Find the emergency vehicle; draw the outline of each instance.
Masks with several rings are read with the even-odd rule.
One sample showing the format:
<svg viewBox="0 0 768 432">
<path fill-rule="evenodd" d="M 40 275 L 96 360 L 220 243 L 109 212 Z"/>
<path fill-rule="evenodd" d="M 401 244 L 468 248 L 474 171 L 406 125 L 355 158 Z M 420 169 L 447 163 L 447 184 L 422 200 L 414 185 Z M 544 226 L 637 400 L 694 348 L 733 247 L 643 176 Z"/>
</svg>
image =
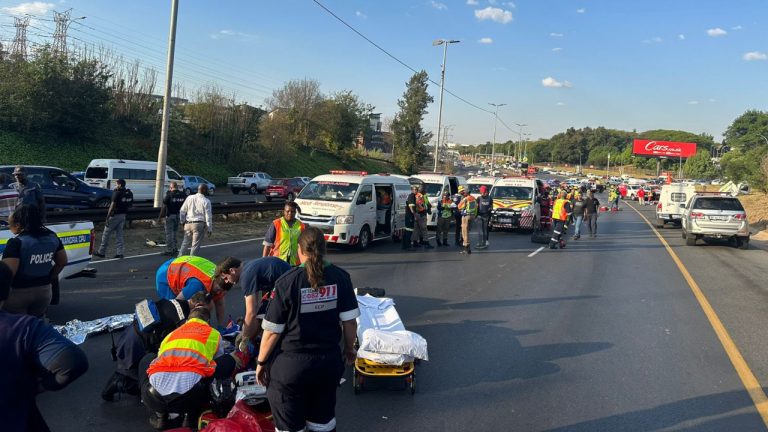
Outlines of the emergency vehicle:
<svg viewBox="0 0 768 432">
<path fill-rule="evenodd" d="M 680 183 L 674 183 L 662 186 L 656 209 L 656 217 L 655 226 L 660 229 L 667 223 L 673 223 L 679 226 L 681 225 L 681 219 L 683 212 L 682 206 L 686 203 L 688 199 L 696 193 L 695 186 L 691 185 L 687 185 Z"/>
<path fill-rule="evenodd" d="M 497 180 L 490 192 L 494 202 L 494 208 L 491 215 L 490 228 L 495 229 L 520 229 L 534 231 L 541 220 L 541 211 L 539 197 L 540 192 L 543 188 L 543 183 L 538 179 L 526 177 L 511 177 Z"/>
<path fill-rule="evenodd" d="M 331 174 L 323 175 L 314 178 L 303 189 L 295 200 L 299 207 L 298 219 L 306 225 L 316 227 L 322 230 L 328 243 L 356 246 L 360 249 L 366 249 L 372 241 L 388 238 L 398 241 L 402 238 L 405 222 L 406 201 L 411 191 L 408 179 L 401 176 L 382 174 L 370 175 L 366 172 L 356 171 L 331 171 Z"/>
<path fill-rule="evenodd" d="M 481 195 L 480 190 L 480 186 L 486 186 L 489 192 L 493 186 L 498 179 L 499 178 L 487 176 L 483 176 L 481 177 L 474 177 L 468 180 L 467 183 L 470 194 L 476 198 Z"/>
<path fill-rule="evenodd" d="M 437 223 L 437 203 L 441 198 L 444 190 L 449 190 L 451 196 L 457 194 L 459 185 L 468 186 L 467 182 L 463 176 L 445 175 L 441 173 L 430 173 L 419 173 L 411 177 L 422 181 L 425 187 L 425 194 L 429 197 L 429 201 L 432 207 L 432 214 L 428 216 L 427 225 L 434 227 Z"/>
</svg>

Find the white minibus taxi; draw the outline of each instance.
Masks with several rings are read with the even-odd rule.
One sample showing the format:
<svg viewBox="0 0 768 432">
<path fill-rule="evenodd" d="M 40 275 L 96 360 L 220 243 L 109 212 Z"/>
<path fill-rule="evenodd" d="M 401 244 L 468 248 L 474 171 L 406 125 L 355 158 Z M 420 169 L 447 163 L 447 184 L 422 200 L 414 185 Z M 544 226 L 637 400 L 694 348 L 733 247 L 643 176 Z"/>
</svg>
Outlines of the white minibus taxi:
<svg viewBox="0 0 768 432">
<path fill-rule="evenodd" d="M 135 201 L 154 200 L 155 183 L 157 172 L 157 161 L 142 161 L 115 159 L 94 159 L 89 164 L 84 175 L 84 181 L 90 185 L 110 189 L 115 189 L 117 179 L 124 179 L 126 183 L 126 188 L 131 189 Z M 184 185 L 184 180 L 172 167 L 166 166 L 166 173 L 165 188 L 167 189 L 171 181 L 177 181 L 182 189 Z"/>
<path fill-rule="evenodd" d="M 452 196 L 458 193 L 459 184 L 468 187 L 467 182 L 463 176 L 445 175 L 441 173 L 419 173 L 411 177 L 421 181 L 424 185 L 426 194 L 429 198 L 430 203 L 432 206 L 432 213 L 428 217 L 427 226 L 437 226 L 437 203 L 441 198 L 444 190 L 449 190 Z"/>
</svg>

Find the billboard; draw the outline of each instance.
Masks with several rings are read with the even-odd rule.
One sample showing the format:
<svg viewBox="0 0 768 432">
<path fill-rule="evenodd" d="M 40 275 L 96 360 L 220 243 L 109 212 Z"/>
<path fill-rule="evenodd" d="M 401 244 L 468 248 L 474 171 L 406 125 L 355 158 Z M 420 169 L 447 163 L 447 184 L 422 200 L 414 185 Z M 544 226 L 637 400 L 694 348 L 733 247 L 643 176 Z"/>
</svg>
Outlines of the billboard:
<svg viewBox="0 0 768 432">
<path fill-rule="evenodd" d="M 655 157 L 686 158 L 693 156 L 696 152 L 696 143 L 677 142 L 635 139 L 633 145 L 633 154 L 643 156 Z"/>
</svg>

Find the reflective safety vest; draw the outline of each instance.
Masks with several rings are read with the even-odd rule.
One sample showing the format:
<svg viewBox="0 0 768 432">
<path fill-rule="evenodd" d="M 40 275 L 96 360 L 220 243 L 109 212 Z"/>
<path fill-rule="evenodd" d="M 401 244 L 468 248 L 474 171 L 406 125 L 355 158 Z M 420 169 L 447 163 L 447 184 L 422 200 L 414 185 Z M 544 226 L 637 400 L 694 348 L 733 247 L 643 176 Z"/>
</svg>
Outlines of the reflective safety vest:
<svg viewBox="0 0 768 432">
<path fill-rule="evenodd" d="M 440 216 L 442 218 L 449 219 L 447 218 L 452 218 L 454 214 L 454 211 L 451 207 L 452 203 L 453 203 L 452 199 L 448 198 L 447 199 L 443 198 L 441 202 L 442 210 Z"/>
<path fill-rule="evenodd" d="M 276 237 L 270 255 L 281 259 L 293 266 L 299 265 L 300 261 L 298 255 L 298 239 L 305 226 L 302 222 L 295 220 L 292 226 L 288 225 L 284 217 L 272 221 L 275 229 Z"/>
<path fill-rule="evenodd" d="M 553 209 L 552 218 L 558 220 L 564 221 L 567 220 L 567 212 L 565 206 L 569 201 L 565 199 L 556 199 Z"/>
<path fill-rule="evenodd" d="M 459 210 L 461 210 L 463 216 L 477 216 L 477 211 L 478 211 L 476 199 L 472 195 L 468 195 L 462 199 L 458 206 Z"/>
<path fill-rule="evenodd" d="M 161 343 L 157 358 L 153 360 L 147 372 L 149 376 L 159 372 L 190 372 L 198 374 L 205 378 L 213 375 L 217 364 L 212 360 L 217 352 L 221 339 L 221 334 L 203 320 L 193 318 L 169 334 Z"/>
<path fill-rule="evenodd" d="M 213 278 L 216 268 L 216 264 L 206 259 L 195 256 L 183 256 L 175 259 L 169 266 L 167 270 L 167 278 L 168 284 L 174 294 L 177 295 L 182 291 L 189 278 L 197 278 L 206 288 L 207 293 L 211 291 Z"/>
<path fill-rule="evenodd" d="M 423 194 L 418 192 L 415 196 L 415 202 L 416 212 L 419 213 L 425 212 L 427 209 L 425 202 L 425 198 Z"/>
</svg>

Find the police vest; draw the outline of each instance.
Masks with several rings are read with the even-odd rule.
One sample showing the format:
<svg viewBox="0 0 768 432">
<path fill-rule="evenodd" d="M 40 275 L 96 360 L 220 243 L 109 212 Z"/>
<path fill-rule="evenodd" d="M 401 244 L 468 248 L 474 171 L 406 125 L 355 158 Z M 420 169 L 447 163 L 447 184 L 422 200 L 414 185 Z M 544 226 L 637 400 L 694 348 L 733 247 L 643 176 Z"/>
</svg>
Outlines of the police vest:
<svg viewBox="0 0 768 432">
<path fill-rule="evenodd" d="M 473 196 L 469 195 L 463 199 L 459 204 L 458 208 L 462 211 L 462 215 L 467 216 L 477 216 L 477 201 Z"/>
<path fill-rule="evenodd" d="M 173 293 L 177 295 L 182 291 L 187 281 L 191 278 L 195 278 L 201 282 L 206 288 L 207 293 L 211 291 L 213 278 L 217 266 L 212 262 L 206 259 L 195 256 L 183 256 L 174 259 L 167 269 L 167 282 Z"/>
<path fill-rule="evenodd" d="M 454 202 L 450 199 L 443 199 L 441 202 L 442 207 L 442 211 L 441 212 L 440 217 L 445 218 L 449 218 L 453 217 L 454 212 L 450 205 Z"/>
<path fill-rule="evenodd" d="M 565 199 L 556 199 L 553 209 L 552 218 L 554 219 L 563 221 L 567 219 L 567 212 L 565 206 L 569 201 Z"/>
<path fill-rule="evenodd" d="M 492 199 L 489 194 L 489 196 L 481 196 L 477 198 L 478 206 L 478 213 L 480 214 L 487 215 L 491 213 L 492 209 Z"/>
<path fill-rule="evenodd" d="M 159 372 L 190 372 L 198 374 L 205 378 L 214 375 L 216 364 L 213 359 L 217 352 L 222 335 L 208 324 L 200 319 L 193 318 L 167 336 L 161 343 L 157 358 L 153 360 L 147 371 L 149 376 Z"/>
<path fill-rule="evenodd" d="M 35 236 L 28 234 L 22 234 L 17 237 L 21 244 L 19 262 L 19 266 L 15 280 L 23 279 L 28 281 L 32 281 L 37 279 L 44 280 L 48 280 L 53 264 L 53 260 L 59 241 L 56 235 L 50 231 L 39 236 Z"/>
<path fill-rule="evenodd" d="M 298 257 L 298 239 L 301 232 L 305 229 L 305 225 L 296 219 L 291 227 L 284 218 L 280 218 L 273 221 L 273 225 L 275 229 L 276 235 L 275 241 L 270 255 L 280 258 L 293 266 L 299 265 L 300 261 Z"/>
<path fill-rule="evenodd" d="M 178 215 L 183 204 L 186 198 L 186 196 L 183 192 L 179 191 L 169 192 L 168 202 L 168 214 L 174 215 Z"/>
</svg>

